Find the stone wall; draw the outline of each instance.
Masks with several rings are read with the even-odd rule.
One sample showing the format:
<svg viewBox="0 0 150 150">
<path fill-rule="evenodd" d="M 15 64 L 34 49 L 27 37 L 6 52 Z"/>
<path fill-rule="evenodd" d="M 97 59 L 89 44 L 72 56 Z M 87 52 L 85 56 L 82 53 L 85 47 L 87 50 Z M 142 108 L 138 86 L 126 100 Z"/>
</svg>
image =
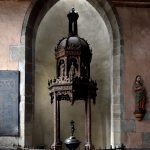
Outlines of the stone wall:
<svg viewBox="0 0 150 150">
<path fill-rule="evenodd" d="M 97 147 L 103 147 L 107 144 L 110 144 L 110 130 L 115 126 L 110 127 L 110 123 L 111 121 L 115 124 L 120 122 L 120 118 L 114 118 L 117 120 L 110 119 L 110 111 L 115 108 L 120 106 L 120 93 L 118 93 L 120 89 L 120 35 L 117 22 L 114 14 L 112 9 L 106 0 L 100 1 L 88 0 L 95 8 L 100 15 L 102 20 L 100 24 L 104 25 L 99 27 L 101 34 L 97 35 L 101 37 L 96 39 L 92 42 L 97 42 L 101 48 L 100 52 L 98 52 L 99 48 L 96 48 L 95 57 L 93 65 L 95 69 L 92 74 L 102 87 L 101 92 L 97 98 L 100 99 L 98 107 L 96 108 L 99 115 L 93 115 L 101 123 L 94 122 L 94 130 L 99 129 L 99 136 L 94 133 L 94 137 Z M 25 18 L 25 22 L 23 27 L 22 38 L 21 36 L 22 42 L 20 46 L 19 42 L 14 44 L 10 45 L 10 54 L 6 58 L 7 60 L 10 56 L 10 60 L 15 61 L 18 65 L 18 69 L 16 66 L 16 69 L 21 71 L 21 78 L 20 89 L 21 97 L 20 110 L 21 138 L 16 138 L 16 144 L 18 143 L 22 145 L 25 143 L 32 145 L 32 129 L 33 113 L 34 99 L 33 101 L 34 93 L 34 73 L 35 69 L 34 54 L 35 46 L 33 41 L 35 41 L 36 31 L 40 22 L 39 20 L 46 14 L 37 15 L 42 11 L 39 10 L 43 5 L 42 1 L 38 1 L 39 2 L 34 9 L 32 15 L 30 16 L 32 5 Z M 49 135 L 46 137 L 41 130 L 45 131 L 45 127 L 49 126 L 42 117 L 42 109 L 44 110 L 48 105 L 44 106 L 45 104 L 40 105 L 37 103 L 35 103 L 35 127 L 39 126 L 40 128 L 35 135 L 39 133 L 39 137 L 35 139 L 36 143 L 34 144 L 39 144 L 44 141 L 44 142 L 49 143 Z M 120 124 L 117 129 L 113 130 L 112 131 L 114 136 L 111 141 L 120 142 Z M 84 32 L 88 40 L 90 36 L 92 41 L 96 33 L 93 35 L 94 28 L 91 29 L 92 36 L 89 35 Z M 53 5 L 56 1 L 45 1 L 45 3 L 49 4 L 44 11 Z M 7 145 L 7 140 L 2 139 L 2 144 Z M 38 122 L 36 122 L 36 117 L 41 117 L 42 119 Z M 109 30 L 109 37 L 103 39 L 104 35 L 108 36 L 107 30 Z M 99 55 L 103 60 L 99 66 L 99 59 Z M 116 99 L 115 105 L 111 103 L 114 99 L 113 95 Z M 36 106 L 39 105 L 39 110 L 36 115 Z M 113 110 L 117 115 L 120 114 L 120 108 L 119 111 Z M 93 15 L 89 11 L 89 15 L 91 15 L 91 19 L 94 19 Z M 112 88 L 112 95 L 110 94 L 110 88 Z M 15 12 L 17 11 L 11 8 L 9 9 Z M 110 71 L 114 75 L 110 77 Z M 113 79 L 116 84 L 113 87 Z M 32 3 L 33 5 L 37 2 L 36 0 Z M 107 46 L 109 47 L 105 52 L 105 49 Z M 15 143 L 13 139 L 11 145 Z M 39 98 L 39 101 L 45 97 Z M 67 118 L 62 117 L 64 121 Z M 9 143 L 11 140 L 7 137 Z M 110 109 L 110 105 L 112 105 L 112 109 Z M 39 91 L 40 93 L 40 88 L 37 87 Z M 74 109 L 73 113 L 77 112 Z M 10 4 L 14 2 L 11 0 Z M 45 91 L 44 96 L 47 95 Z M 111 53 L 113 56 L 108 55 Z M 2 1 L 5 3 L 8 1 Z M 100 68 L 103 68 L 101 72 Z M 21 27 L 22 22 L 19 26 Z M 25 60 L 26 62 L 26 68 L 25 65 Z M 15 3 L 20 3 L 19 1 Z M 93 21 L 96 23 L 98 21 Z M 104 21 L 106 23 L 101 23 Z M 26 74 L 24 73 L 26 69 Z M 84 134 L 83 132 L 79 134 Z M 110 43 L 108 42 L 110 39 Z M 97 73 L 97 69 L 99 70 Z M 84 27 L 81 28 L 85 29 Z M 16 17 L 17 20 L 17 14 Z M 23 15 L 22 18 L 23 21 Z M 107 110 L 107 112 L 104 111 Z M 42 124 L 42 126 L 39 125 Z"/>
<path fill-rule="evenodd" d="M 18 61 L 13 59 L 14 56 L 11 55 L 12 52 L 10 47 L 14 45 L 16 45 L 20 44 L 20 39 L 22 27 L 23 22 L 26 10 L 27 10 L 29 3 L 30 2 L 24 1 L 19 1 L 21 2 L 15 1 L 0 1 L 0 39 L 1 39 L 0 42 L 0 69 L 3 70 L 15 70 L 19 68 L 18 63 Z"/>
<path fill-rule="evenodd" d="M 123 143 L 129 147 L 135 147 L 133 148 L 140 147 L 150 147 L 150 89 L 150 77 L 149 79 L 150 73 L 149 69 L 150 61 L 150 46 L 149 42 L 150 36 L 150 20 L 149 22 L 150 14 L 150 8 L 143 8 L 123 7 L 118 7 L 117 9 L 122 27 L 124 42 L 124 97 L 124 101 L 123 116 L 124 120 L 122 123 L 123 139 Z M 134 113 L 135 109 L 135 101 L 133 91 L 133 85 L 136 75 L 141 75 L 144 81 L 144 84 L 147 91 L 147 101 L 146 108 L 147 112 L 145 116 L 143 121 L 140 122 L 136 120 L 133 113 Z"/>
<path fill-rule="evenodd" d="M 111 52 L 112 46 L 110 42 L 110 36 L 108 32 L 107 28 L 102 18 L 98 13 L 89 3 L 84 0 L 80 1 L 81 0 L 70 0 L 68 4 L 67 0 L 61 0 L 48 11 L 45 16 L 42 20 L 38 29 L 36 38 L 35 59 L 35 97 L 34 130 L 33 138 L 34 140 L 34 144 L 36 145 L 41 143 L 50 146 L 53 142 L 53 104 L 50 104 L 50 98 L 48 94 L 47 83 L 48 79 L 52 79 L 56 76 L 55 69 L 55 59 L 54 50 L 57 44 L 62 37 L 68 36 L 68 20 L 67 15 L 73 5 L 79 13 L 78 28 L 79 36 L 86 39 L 89 43 L 93 53 L 92 57 L 91 66 L 91 77 L 97 81 L 98 86 L 97 99 L 96 106 L 92 105 L 92 137 L 95 148 L 101 148 L 106 146 L 104 145 L 110 145 L 110 107 L 111 103 L 110 99 L 110 82 Z M 69 124 L 71 120 L 75 120 L 76 130 L 75 135 L 81 142 L 80 148 L 83 149 L 84 144 L 85 140 L 85 110 L 84 101 L 77 101 L 72 107 L 69 102 L 65 101 L 61 101 L 61 137 L 62 143 L 68 137 L 70 136 L 70 126 Z"/>
<path fill-rule="evenodd" d="M 149 69 L 150 59 L 149 60 L 150 54 L 149 50 L 150 48 L 149 40 L 150 38 L 150 24 L 149 20 L 150 16 L 150 9 L 148 8 L 119 7 L 117 9 L 122 28 L 124 41 L 124 93 L 120 94 L 124 95 L 124 103 L 122 103 L 122 108 L 123 120 L 121 123 L 122 130 L 120 130 L 120 121 L 114 121 L 119 125 L 114 127 L 117 132 L 122 132 L 122 142 L 128 147 L 135 148 L 150 147 L 150 128 L 149 130 L 150 122 L 150 105 L 149 100 L 150 94 L 149 90 L 150 86 L 150 79 L 149 77 L 150 73 Z M 11 146 L 14 144 L 18 144 L 24 145 L 25 139 L 24 127 L 25 123 L 24 118 L 25 117 L 24 112 L 25 85 L 24 80 L 25 82 L 25 55 L 25 47 L 24 43 L 20 45 L 20 41 L 22 26 L 25 14 L 29 5 L 30 1 L 14 1 L 0 1 L 0 41 L 0 70 L 19 70 L 21 73 L 21 78 L 20 91 L 21 95 L 20 112 L 21 116 L 20 123 L 21 133 L 19 138 L 13 137 L 0 137 L 0 145 Z M 133 92 L 132 88 L 135 77 L 138 73 L 143 77 L 148 99 L 147 106 L 147 112 L 143 121 L 141 122 L 136 121 L 133 114 L 135 105 L 134 100 Z M 44 129 L 44 133 L 47 132 L 49 133 L 50 128 L 48 128 L 49 124 L 46 119 L 42 117 L 41 113 L 45 112 L 44 108 L 48 109 L 49 107 L 40 101 L 44 101 L 45 96 L 40 99 L 39 97 L 39 102 L 37 109 L 35 109 L 35 115 L 36 113 L 35 122 L 40 128 Z M 40 133 L 39 131 L 39 135 L 43 135 L 34 143 L 39 144 L 44 141 L 45 138 L 46 143 L 49 143 L 49 138 L 50 134 L 47 136 Z M 105 121 L 101 120 L 105 126 L 105 130 L 109 135 L 109 127 L 108 123 L 110 123 L 109 116 L 111 114 L 107 114 L 108 118 L 105 118 Z M 120 112 L 120 106 L 116 105 L 115 110 L 117 118 Z M 32 144 L 32 136 L 29 136 L 33 133 L 27 133 Z M 108 103 L 103 101 L 103 104 L 109 109 Z M 26 106 L 29 110 L 28 115 L 30 119 L 30 109 L 27 104 Z M 105 141 L 100 141 L 102 146 L 107 141 L 103 140 Z M 95 124 L 93 128 L 98 128 L 99 124 Z M 43 124 L 36 117 L 42 118 Z M 109 4 L 104 6 L 111 10 Z M 94 1 L 90 3 L 95 3 L 97 6 L 98 1 Z M 94 134 L 94 139 L 102 140 L 97 138 Z M 99 112 L 104 113 L 102 108 Z M 104 132 L 103 128 L 101 128 L 101 133 Z M 93 76 L 97 74 L 94 71 Z M 86 37 L 84 33 L 82 37 Z M 99 144 L 96 144 L 98 148 L 99 148 Z M 45 91 L 44 95 L 48 94 Z M 105 13 L 103 17 L 106 18 Z M 42 107 L 40 109 L 40 102 Z M 38 72 L 38 67 L 36 71 Z M 30 69 L 32 68 L 30 65 Z M 97 114 L 97 118 L 99 117 Z"/>
<path fill-rule="evenodd" d="M 22 26 L 25 14 L 29 5 L 29 1 L 0 1 L 0 70 L 19 70 L 20 72 L 20 98 L 21 96 L 19 108 L 20 112 L 20 136 L 18 137 L 0 137 L 0 146 L 12 147 L 13 144 L 19 144 L 24 145 L 24 90 L 25 90 L 23 81 L 24 79 L 24 66 L 23 64 L 25 59 L 24 58 L 24 49 L 20 44 L 20 40 L 22 28 Z"/>
<path fill-rule="evenodd" d="M 111 47 L 110 51 L 111 55 L 110 55 L 109 59 L 102 59 L 103 64 L 99 62 L 98 56 L 102 57 L 106 55 L 107 49 L 104 53 L 99 49 L 104 47 L 103 43 L 98 49 L 100 50 L 95 53 L 95 60 L 96 64 L 94 68 L 98 67 L 99 72 L 95 70 L 96 73 L 93 74 L 99 82 L 98 84 L 102 86 L 101 91 L 98 96 L 102 95 L 100 103 L 104 103 L 96 110 L 104 112 L 99 115 L 94 116 L 94 117 L 102 115 L 101 124 L 95 123 L 98 126 L 102 133 L 98 139 L 97 133 L 93 135 L 96 136 L 95 144 L 97 140 L 97 144 L 103 147 L 106 145 L 110 145 L 110 141 L 113 144 L 118 144 L 122 141 L 120 140 L 121 130 L 120 125 L 121 115 L 120 115 L 122 96 L 123 95 L 122 88 L 122 54 L 121 39 L 119 27 L 116 17 L 113 10 L 110 5 L 106 0 L 98 1 L 100 0 L 87 0 L 92 5 L 102 18 L 107 28 L 109 34 L 110 42 L 109 46 Z M 49 140 L 50 135 L 46 136 L 40 135 L 40 133 L 44 134 L 47 124 L 45 124 L 45 120 L 42 113 L 42 109 L 46 112 L 47 110 L 43 108 L 44 104 L 42 102 L 47 96 L 45 88 L 46 82 L 39 82 L 42 84 L 39 84 L 38 80 L 33 80 L 38 74 L 37 70 L 41 67 L 43 71 L 39 73 L 46 74 L 47 70 L 44 72 L 44 68 L 48 66 L 42 64 L 47 62 L 45 61 L 48 56 L 42 57 L 45 55 L 46 49 L 44 49 L 44 46 L 40 47 L 41 46 L 37 47 L 35 39 L 37 40 L 37 33 L 39 28 L 42 23 L 40 22 L 44 17 L 47 12 L 58 0 L 51 1 L 45 0 L 45 3 L 39 0 L 34 0 L 26 16 L 24 29 L 25 33 L 26 45 L 26 69 L 28 66 L 28 62 L 31 67 L 32 65 L 32 70 L 26 74 L 26 87 L 30 87 L 31 90 L 26 89 L 32 97 L 40 92 L 43 91 L 44 95 L 40 97 L 37 97 L 37 103 L 36 98 L 30 101 L 30 106 L 33 104 L 36 112 L 36 108 L 39 115 L 34 115 L 41 120 L 37 121 L 39 126 L 42 125 L 39 132 L 34 132 L 39 135 L 35 136 L 36 140 L 34 141 L 38 144 L 40 142 L 47 142 L 48 144 L 52 143 Z M 32 107 L 28 107 L 29 108 L 26 113 L 28 117 L 30 113 L 30 119 L 27 119 L 26 123 L 27 131 L 26 138 L 29 144 L 31 143 L 32 131 L 32 122 L 28 120 L 32 119 Z M 68 5 L 71 4 L 66 0 L 57 2 L 62 2 L 63 9 L 62 11 L 60 6 L 60 10 L 64 14 Z M 97 41 L 102 42 L 103 35 L 92 32 L 93 36 L 93 37 L 100 36 L 99 40 L 97 39 L 93 41 L 96 42 Z M 40 31 L 45 40 L 48 35 L 48 26 L 43 33 Z M 87 10 L 88 6 L 84 9 L 80 11 L 92 16 L 91 11 Z M 62 18 L 59 18 L 60 22 L 56 23 L 56 27 L 61 27 L 62 23 Z M 56 67 L 50 63 L 51 69 L 50 77 L 55 71 L 52 69 Z M 55 33 L 64 33 L 64 30 L 56 30 L 53 34 L 55 38 Z M 39 55 L 36 55 L 38 48 L 39 48 L 44 52 Z M 82 1 L 74 1 L 73 6 L 79 6 L 75 4 L 78 2 L 84 3 L 86 1 Z M 49 24 L 55 27 L 55 22 L 56 20 L 51 22 L 49 19 L 50 23 Z M 36 65 L 36 59 L 38 58 L 42 59 L 37 63 L 37 68 Z M 90 23 L 86 23 L 85 27 L 81 29 L 87 30 L 86 27 Z M 106 71 L 105 65 L 111 68 Z M 36 81 L 35 84 L 40 85 L 34 87 L 34 81 Z M 107 80 L 103 79 L 106 77 L 111 77 Z M 67 118 L 62 116 L 64 122 Z M 98 31 L 103 31 L 101 26 Z M 101 72 L 104 75 L 97 75 Z M 38 46 L 43 44 L 38 42 Z M 55 16 L 59 15 L 56 11 Z M 92 37 L 92 36 L 87 36 L 88 39 Z M 52 62 L 54 63 L 51 58 L 49 62 Z M 109 87 L 112 90 L 109 93 Z M 100 70 L 101 66 L 103 68 L 102 71 Z M 93 27 L 91 31 L 95 31 Z M 86 35 L 91 34 L 85 32 Z M 50 38 L 52 40 L 52 44 L 54 38 Z M 98 118 L 97 122 L 101 121 Z M 45 42 L 43 39 L 42 41 L 44 44 Z M 102 78 L 103 82 L 100 84 Z M 100 129 L 103 125 L 104 128 Z M 29 13 L 29 19 L 27 18 Z M 99 21 L 93 21 L 96 23 Z M 49 106 L 47 104 L 45 108 Z M 77 111 L 71 111 L 75 113 Z M 109 118 L 111 113 L 111 119 Z M 111 137 L 110 134 L 110 129 L 111 131 Z M 39 79 L 44 79 L 43 77 Z M 105 91 L 108 90 L 108 92 Z M 28 99 L 25 100 L 28 101 Z M 42 105 L 39 104 L 42 103 Z"/>
</svg>

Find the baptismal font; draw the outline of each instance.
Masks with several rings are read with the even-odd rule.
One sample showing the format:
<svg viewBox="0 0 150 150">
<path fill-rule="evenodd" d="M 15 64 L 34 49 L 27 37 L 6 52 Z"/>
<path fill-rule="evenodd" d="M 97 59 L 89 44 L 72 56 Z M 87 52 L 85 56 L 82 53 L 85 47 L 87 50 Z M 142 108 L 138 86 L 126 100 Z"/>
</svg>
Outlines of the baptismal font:
<svg viewBox="0 0 150 150">
<path fill-rule="evenodd" d="M 58 43 L 56 49 L 55 47 L 56 69 L 56 78 L 53 79 L 48 81 L 49 94 L 51 98 L 51 103 L 53 103 L 54 109 L 54 141 L 51 148 L 55 150 L 61 150 L 62 148 L 62 143 L 60 137 L 60 101 L 66 100 L 71 102 L 72 106 L 76 101 L 82 100 L 85 104 L 85 124 L 86 128 L 85 139 L 85 148 L 86 150 L 90 150 L 94 149 L 94 147 L 92 143 L 91 132 L 91 102 L 95 103 L 96 97 L 97 85 L 96 81 L 92 80 L 90 76 L 90 65 L 92 57 L 92 51 L 89 46 L 88 42 L 82 38 L 81 39 L 78 35 L 78 28 L 77 21 L 79 17 L 78 13 L 76 12 L 74 8 L 72 8 L 72 9 L 67 16 L 69 21 L 69 32 L 68 37 L 62 38 Z"/>
</svg>

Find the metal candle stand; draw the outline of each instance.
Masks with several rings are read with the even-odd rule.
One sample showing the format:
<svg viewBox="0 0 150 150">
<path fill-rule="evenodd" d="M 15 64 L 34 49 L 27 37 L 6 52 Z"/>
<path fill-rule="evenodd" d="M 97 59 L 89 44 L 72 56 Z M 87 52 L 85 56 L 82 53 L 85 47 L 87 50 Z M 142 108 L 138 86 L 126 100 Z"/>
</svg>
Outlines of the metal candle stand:
<svg viewBox="0 0 150 150">
<path fill-rule="evenodd" d="M 80 144 L 80 141 L 77 139 L 76 138 L 74 135 L 75 128 L 74 125 L 74 121 L 73 120 L 70 122 L 71 126 L 71 136 L 64 141 L 66 142 L 64 142 L 66 146 L 69 150 L 74 150 L 78 148 Z"/>
</svg>

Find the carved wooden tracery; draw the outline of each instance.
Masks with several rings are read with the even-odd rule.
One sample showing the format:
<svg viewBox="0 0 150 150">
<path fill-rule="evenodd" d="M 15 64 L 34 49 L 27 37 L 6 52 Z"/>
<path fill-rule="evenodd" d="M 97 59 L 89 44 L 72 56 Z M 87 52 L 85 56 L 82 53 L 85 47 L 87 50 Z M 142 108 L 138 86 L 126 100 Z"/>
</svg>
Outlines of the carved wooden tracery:
<svg viewBox="0 0 150 150">
<path fill-rule="evenodd" d="M 78 34 L 77 20 L 79 16 L 77 12 L 76 12 L 74 8 L 72 8 L 68 15 L 69 23 L 69 33 L 68 37 L 64 38 L 61 39 L 55 49 L 56 67 L 56 79 L 50 80 L 48 82 L 49 90 L 49 94 L 51 98 L 51 103 L 54 103 L 54 142 L 52 146 L 52 150 L 53 149 L 59 150 L 62 149 L 62 143 L 60 139 L 60 102 L 61 100 L 65 100 L 70 101 L 73 105 L 76 100 L 83 100 L 85 103 L 85 111 L 86 137 L 85 149 L 89 150 L 93 149 L 92 141 L 91 136 L 91 101 L 92 99 L 95 104 L 97 85 L 97 83 L 90 78 L 90 64 L 92 56 L 92 52 L 90 48 L 88 43 L 84 39 L 79 37 Z"/>
</svg>

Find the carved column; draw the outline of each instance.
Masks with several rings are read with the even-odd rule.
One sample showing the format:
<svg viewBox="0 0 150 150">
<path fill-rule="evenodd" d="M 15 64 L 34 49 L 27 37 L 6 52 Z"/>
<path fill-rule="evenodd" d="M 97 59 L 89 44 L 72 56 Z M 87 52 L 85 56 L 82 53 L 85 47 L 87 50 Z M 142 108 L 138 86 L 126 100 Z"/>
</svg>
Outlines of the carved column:
<svg viewBox="0 0 150 150">
<path fill-rule="evenodd" d="M 85 132 L 86 137 L 85 150 L 93 150 L 94 148 L 93 144 L 92 146 L 91 130 L 91 101 L 89 98 L 86 102 L 85 100 L 85 109 L 86 121 L 85 119 L 86 123 L 85 121 L 86 131 L 85 129 L 86 134 Z"/>
<path fill-rule="evenodd" d="M 51 147 L 53 150 L 61 150 L 62 146 L 62 144 L 60 140 L 60 108 L 59 104 L 60 106 L 59 102 L 56 97 L 56 93 L 54 93 L 54 141 Z"/>
<path fill-rule="evenodd" d="M 60 147 L 62 144 L 62 143 L 60 139 L 60 102 L 61 101 L 57 100 L 57 142 L 59 145 Z"/>
</svg>

